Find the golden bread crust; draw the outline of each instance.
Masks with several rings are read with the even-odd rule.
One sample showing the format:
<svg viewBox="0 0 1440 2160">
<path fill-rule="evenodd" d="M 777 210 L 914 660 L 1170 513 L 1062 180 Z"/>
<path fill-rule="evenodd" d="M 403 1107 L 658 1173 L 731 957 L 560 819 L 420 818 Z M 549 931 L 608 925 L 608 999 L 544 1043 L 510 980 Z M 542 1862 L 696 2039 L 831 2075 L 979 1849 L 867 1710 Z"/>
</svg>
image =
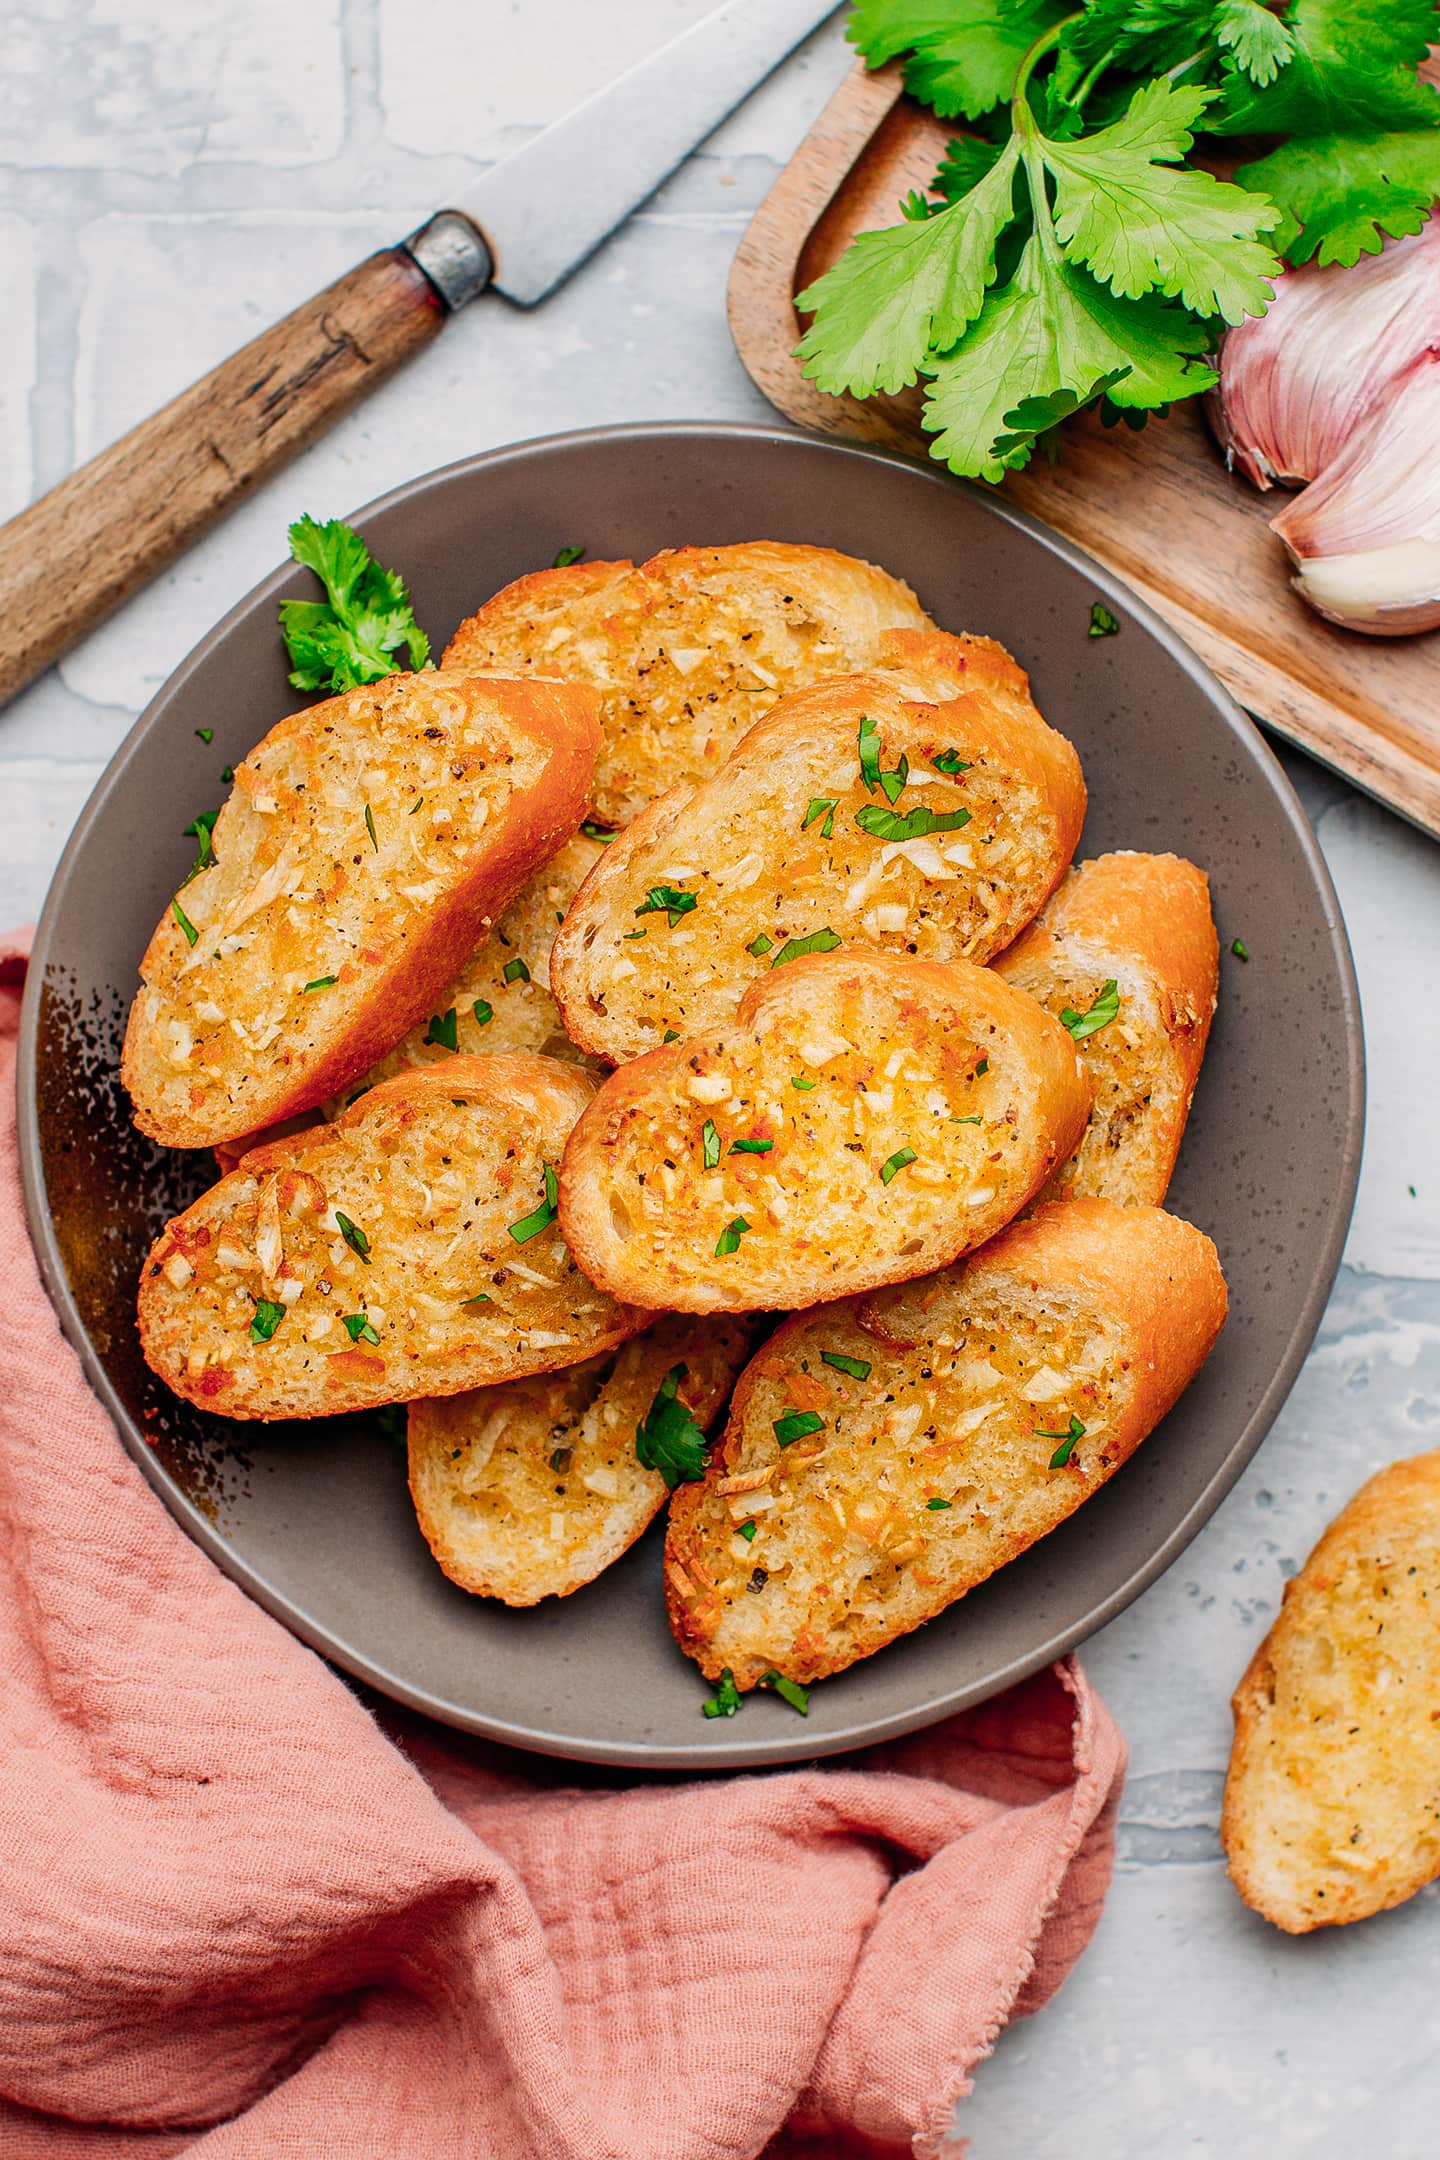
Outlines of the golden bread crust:
<svg viewBox="0 0 1440 2160">
<path fill-rule="evenodd" d="M 1095 1086 L 1095 1107 L 1079 1148 L 1051 1181 L 1046 1197 L 1092 1195 L 1159 1205 L 1172 1177 L 1218 998 L 1218 945 L 1205 874 L 1182 857 L 1121 851 L 1086 861 L 1070 873 L 1038 918 L 991 965 L 1058 1015 L 1065 1006 L 1086 1013 L 1107 980 L 1117 981 L 1120 1003 L 1117 1019 L 1081 1041 L 1080 1050 Z"/>
<path fill-rule="evenodd" d="M 1227 1295 L 1213 1246 L 1197 1229 L 1155 1209 L 1084 1199 L 1052 1204 L 938 1275 L 792 1316 L 747 1365 L 703 1482 L 680 1489 L 672 1503 L 666 1546 L 666 1603 L 675 1639 L 713 1681 L 728 1667 L 743 1690 L 773 1669 L 803 1683 L 830 1675 L 926 1622 L 1064 1520 L 1127 1460 L 1196 1373 L 1224 1322 Z"/>
<path fill-rule="evenodd" d="M 629 1549 L 664 1505 L 669 1491 L 661 1471 L 639 1461 L 636 1437 L 667 1377 L 680 1367 L 675 1396 L 703 1431 L 715 1421 L 747 1356 L 754 1329 L 741 1320 L 667 1316 L 617 1350 L 554 1373 L 409 1406 L 409 1480 L 421 1530 L 443 1572 L 465 1590 L 521 1607 L 582 1588 Z"/>
<path fill-rule="evenodd" d="M 604 742 L 596 780 L 596 814 L 605 823 L 623 825 L 661 791 L 710 777 L 751 724 L 782 694 L 825 675 L 873 666 L 889 630 L 926 627 L 929 620 L 908 587 L 874 565 L 822 548 L 768 541 L 720 547 L 679 547 L 636 566 L 627 561 L 581 564 L 530 574 L 502 590 L 458 628 L 445 653 L 444 665 L 589 683 L 601 692 Z"/>
<path fill-rule="evenodd" d="M 795 1307 L 928 1271 L 983 1242 L 1026 1204 L 1082 1132 L 1091 1092 L 1073 1044 L 1060 1024 L 986 968 L 903 958 L 857 946 L 794 960 L 751 986 L 725 1030 L 654 1050 L 609 1076 L 573 1131 L 561 1169 L 560 1209 L 565 1236 L 591 1279 L 628 1301 L 690 1312 Z"/>
<path fill-rule="evenodd" d="M 1284 1591 L 1282 1608 L 1232 1698 L 1236 1728 L 1220 1823 L 1231 1876 L 1244 1901 L 1285 1932 L 1300 1933 L 1357 1920 L 1402 1902 L 1440 1874 L 1440 1633 L 1440 1450 L 1391 1464 L 1369 1480 L 1343 1508 Z"/>
<path fill-rule="evenodd" d="M 650 1313 L 617 1306 L 584 1278 L 564 1244 L 547 1200 L 566 1137 L 593 1092 L 593 1079 L 572 1064 L 518 1055 L 448 1059 L 440 1067 L 404 1073 L 374 1088 L 340 1118 L 258 1147 L 160 1234 L 142 1269 L 138 1313 L 142 1349 L 152 1368 L 178 1395 L 228 1417 L 263 1419 L 324 1415 L 461 1390 L 563 1366 L 617 1345 L 649 1322 Z"/>
<path fill-rule="evenodd" d="M 1084 821 L 1085 790 L 1075 750 L 1042 721 L 1016 669 L 1018 690 L 979 685 L 938 703 L 915 700 L 898 677 L 875 673 L 830 678 L 781 699 L 743 738 L 714 779 L 668 793 L 642 811 L 593 866 L 554 944 L 551 982 L 572 1038 L 616 1064 L 655 1047 L 671 1032 L 686 1036 L 717 1026 L 732 1013 L 745 986 L 769 972 L 788 942 L 822 934 L 931 959 L 986 961 L 1013 939 L 1061 879 Z M 892 804 L 859 762 L 861 723 L 873 728 L 876 768 L 908 776 Z M 967 642 L 932 633 L 920 642 L 945 648 L 954 682 L 966 681 Z M 906 818 L 932 829 L 894 837 L 894 822 Z M 683 912 L 656 906 L 656 893 L 681 901 Z M 892 647 L 917 641 L 914 633 L 891 636 Z M 935 766 L 936 757 L 959 761 L 958 771 Z M 1009 655 L 985 655 L 994 670 Z"/>
<path fill-rule="evenodd" d="M 598 742 L 598 701 L 586 687 L 429 672 L 398 675 L 320 703 L 279 722 L 241 765 L 213 832 L 214 861 L 182 888 L 175 906 L 164 914 L 141 963 L 141 984 L 127 1026 L 121 1071 L 141 1130 L 170 1146 L 211 1146 L 287 1119 L 344 1090 L 429 1012 L 453 975 L 456 955 L 472 949 L 530 874 L 572 834 L 586 808 Z"/>
</svg>

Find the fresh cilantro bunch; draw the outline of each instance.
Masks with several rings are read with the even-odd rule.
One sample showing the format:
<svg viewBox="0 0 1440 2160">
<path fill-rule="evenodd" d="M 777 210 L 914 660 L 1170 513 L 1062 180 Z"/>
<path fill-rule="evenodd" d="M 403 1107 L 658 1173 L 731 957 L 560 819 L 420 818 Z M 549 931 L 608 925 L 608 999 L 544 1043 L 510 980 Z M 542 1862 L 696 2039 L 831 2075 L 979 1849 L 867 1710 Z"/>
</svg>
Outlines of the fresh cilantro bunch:
<svg viewBox="0 0 1440 2160">
<path fill-rule="evenodd" d="M 1217 380 L 1205 357 L 1226 325 L 1265 311 L 1281 257 L 1352 262 L 1393 234 L 1416 231 L 1440 185 L 1440 99 L 1415 74 L 1435 18 L 1429 0 L 1293 0 L 1281 9 L 1253 0 L 1094 0 L 1074 11 L 1053 0 L 856 0 L 848 33 L 872 67 L 904 54 L 906 87 L 943 116 L 964 116 L 977 130 L 951 144 L 928 197 L 911 196 L 896 227 L 864 234 L 796 303 L 814 318 L 798 353 L 823 390 L 865 397 L 927 380 L 924 423 L 953 470 L 994 480 L 1026 462 L 1061 419 L 1099 398 L 1134 423 Z M 1228 182 L 1188 163 L 1196 133 L 1280 138 Z"/>
<path fill-rule="evenodd" d="M 318 523 L 306 514 L 290 526 L 288 535 L 293 558 L 313 571 L 326 590 L 325 602 L 289 600 L 279 603 L 281 629 L 293 664 L 289 680 L 296 689 L 345 691 L 394 673 L 400 663 L 395 656 L 404 649 L 414 669 L 429 664 L 429 640 L 416 623 L 406 585 L 399 575 L 374 563 L 360 535 L 339 519 Z"/>
</svg>

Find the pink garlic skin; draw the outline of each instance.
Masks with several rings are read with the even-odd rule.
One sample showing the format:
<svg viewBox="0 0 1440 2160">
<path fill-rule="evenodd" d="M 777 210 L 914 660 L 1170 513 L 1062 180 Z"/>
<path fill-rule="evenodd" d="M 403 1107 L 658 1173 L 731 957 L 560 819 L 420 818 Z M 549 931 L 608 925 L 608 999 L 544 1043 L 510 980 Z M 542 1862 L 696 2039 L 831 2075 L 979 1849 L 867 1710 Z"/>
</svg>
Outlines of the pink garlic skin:
<svg viewBox="0 0 1440 2160">
<path fill-rule="evenodd" d="M 1296 563 L 1298 592 L 1321 614 L 1351 630 L 1373 635 L 1410 634 L 1440 627 L 1440 341 L 1420 352 L 1353 432 L 1323 472 L 1270 523 Z"/>
<path fill-rule="evenodd" d="M 1220 382 L 1209 409 L 1228 462 L 1264 491 L 1274 484 L 1302 485 L 1318 477 L 1422 350 L 1440 344 L 1440 221 L 1432 217 L 1417 235 L 1387 242 L 1379 255 L 1362 257 L 1353 267 L 1310 264 L 1286 270 L 1276 281 L 1274 298 L 1265 316 L 1249 318 L 1224 335 L 1219 361 Z"/>
</svg>

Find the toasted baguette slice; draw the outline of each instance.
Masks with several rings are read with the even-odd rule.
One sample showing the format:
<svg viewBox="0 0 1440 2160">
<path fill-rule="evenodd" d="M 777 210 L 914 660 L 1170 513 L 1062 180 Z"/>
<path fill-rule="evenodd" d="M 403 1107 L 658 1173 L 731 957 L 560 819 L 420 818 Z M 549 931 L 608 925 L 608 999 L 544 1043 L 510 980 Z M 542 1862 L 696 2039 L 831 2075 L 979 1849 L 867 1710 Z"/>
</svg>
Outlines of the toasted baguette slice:
<svg viewBox="0 0 1440 2160">
<path fill-rule="evenodd" d="M 439 1069 L 402 1074 L 374 1088 L 340 1119 L 257 1149 L 162 1232 L 143 1267 L 139 1303 L 140 1337 L 148 1363 L 178 1395 L 232 1418 L 312 1417 L 455 1391 L 556 1368 L 616 1346 L 652 1317 L 620 1308 L 581 1275 L 553 1220 L 553 1166 L 595 1083 L 574 1065 L 517 1055 L 450 1059 Z"/>
<path fill-rule="evenodd" d="M 408 1420 L 410 1486 L 422 1532 L 445 1575 L 468 1591 L 522 1607 L 569 1594 L 595 1578 L 638 1539 L 665 1502 L 669 1488 L 662 1473 L 638 1460 L 636 1438 L 668 1376 L 677 1372 L 676 1397 L 703 1432 L 713 1424 L 746 1358 L 753 1331 L 742 1321 L 671 1316 L 620 1349 L 561 1371 L 410 1406 Z"/>
<path fill-rule="evenodd" d="M 1232 1698 L 1236 1728 L 1220 1825 L 1231 1876 L 1244 1901 L 1290 1934 L 1356 1920 L 1401 1903 L 1440 1873 L 1440 1450 L 1391 1464 L 1364 1484 L 1325 1532 L 1297 1576 L 1285 1584 L 1281 1611 Z"/>
<path fill-rule="evenodd" d="M 350 1087 L 324 1104 L 324 1115 L 333 1119 L 377 1082 L 403 1071 L 432 1065 L 453 1054 L 472 1055 L 525 1052 L 589 1065 L 593 1061 L 566 1033 L 549 985 L 550 954 L 558 923 L 603 848 L 602 843 L 577 833 L 553 858 L 534 873 L 435 1001 L 435 1009 Z"/>
<path fill-rule="evenodd" d="M 214 863 L 186 883 L 150 940 L 127 1030 L 121 1071 L 141 1130 L 170 1146 L 211 1146 L 283 1120 L 344 1089 L 431 1010 L 456 968 L 531 873 L 572 834 L 585 810 L 598 741 L 597 700 L 584 687 L 498 681 L 429 671 L 396 675 L 307 709 L 279 723 L 243 762 L 213 831 Z"/>
<path fill-rule="evenodd" d="M 574 1130 L 561 1169 L 563 1233 L 591 1278 L 627 1301 L 686 1311 L 789 1308 L 926 1272 L 983 1242 L 1023 1207 L 1077 1140 L 1089 1108 L 1090 1087 L 1069 1034 L 1028 996 L 966 961 L 940 964 L 855 947 L 793 961 L 751 987 L 724 1031 L 661 1048 L 611 1074 Z"/>
<path fill-rule="evenodd" d="M 1085 862 L 1068 876 L 1037 920 L 993 964 L 996 971 L 1056 1013 L 1090 1014 L 1107 982 L 1115 982 L 1119 998 L 1117 1017 L 1081 1039 L 1079 1048 L 1094 1085 L 1094 1106 L 1080 1147 L 1051 1179 L 1044 1198 L 1093 1195 L 1158 1205 L 1164 1198 L 1175 1166 L 1215 1009 L 1218 980 L 1218 947 L 1205 874 L 1176 856 L 1118 852 Z"/>
<path fill-rule="evenodd" d="M 1085 791 L 1075 750 L 1043 722 L 1004 651 L 972 644 L 973 688 L 940 704 L 912 700 L 883 673 L 838 677 L 789 695 L 750 730 L 712 781 L 671 791 L 644 810 L 593 867 L 555 942 L 551 980 L 570 1035 L 616 1064 L 657 1046 L 669 1032 L 692 1036 L 728 1019 L 746 985 L 771 970 L 790 943 L 819 933 L 937 960 L 989 960 L 1029 921 L 1063 876 L 1084 821 Z M 862 723 L 871 772 L 909 773 L 893 804 L 859 762 Z M 936 769 L 937 755 L 960 769 Z"/>
<path fill-rule="evenodd" d="M 759 541 L 723 547 L 687 547 L 662 553 L 638 567 L 627 561 L 585 563 L 530 574 L 499 592 L 455 632 L 443 664 L 502 674 L 532 674 L 594 685 L 602 694 L 604 743 L 596 785 L 597 814 L 604 822 L 622 825 L 663 789 L 713 774 L 746 729 L 784 693 L 827 674 L 869 667 L 879 659 L 886 630 L 925 628 L 930 621 L 908 587 L 879 568 L 824 548 Z"/>
<path fill-rule="evenodd" d="M 1200 1231 L 1158 1210 L 1086 1198 L 1047 1206 L 966 1261 L 923 1280 L 792 1317 L 747 1366 L 703 1483 L 682 1487 L 672 1505 L 666 1548 L 667 1603 L 675 1639 L 712 1680 L 727 1667 L 743 1690 L 772 1670 L 804 1683 L 838 1671 L 926 1622 L 1062 1522 L 1129 1457 L 1193 1377 L 1223 1324 L 1227 1296 L 1213 1245 Z M 758 1525 L 750 1542 L 737 1535 L 745 1521 Z"/>
</svg>

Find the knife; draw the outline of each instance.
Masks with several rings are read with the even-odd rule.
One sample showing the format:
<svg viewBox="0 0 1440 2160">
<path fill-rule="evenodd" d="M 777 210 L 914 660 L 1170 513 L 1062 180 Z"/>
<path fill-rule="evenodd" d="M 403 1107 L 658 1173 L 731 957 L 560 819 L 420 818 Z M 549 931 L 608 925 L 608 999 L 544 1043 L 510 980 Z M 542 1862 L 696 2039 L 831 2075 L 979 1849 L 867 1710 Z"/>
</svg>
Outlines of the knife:
<svg viewBox="0 0 1440 2160">
<path fill-rule="evenodd" d="M 454 312 L 490 288 L 525 308 L 536 304 L 571 273 L 837 4 L 837 0 L 728 0 L 488 171 L 478 184 L 396 246 L 376 253 L 246 345 L 0 529 L 0 703 L 11 697 L 169 563 L 210 524 L 435 336 Z"/>
</svg>

